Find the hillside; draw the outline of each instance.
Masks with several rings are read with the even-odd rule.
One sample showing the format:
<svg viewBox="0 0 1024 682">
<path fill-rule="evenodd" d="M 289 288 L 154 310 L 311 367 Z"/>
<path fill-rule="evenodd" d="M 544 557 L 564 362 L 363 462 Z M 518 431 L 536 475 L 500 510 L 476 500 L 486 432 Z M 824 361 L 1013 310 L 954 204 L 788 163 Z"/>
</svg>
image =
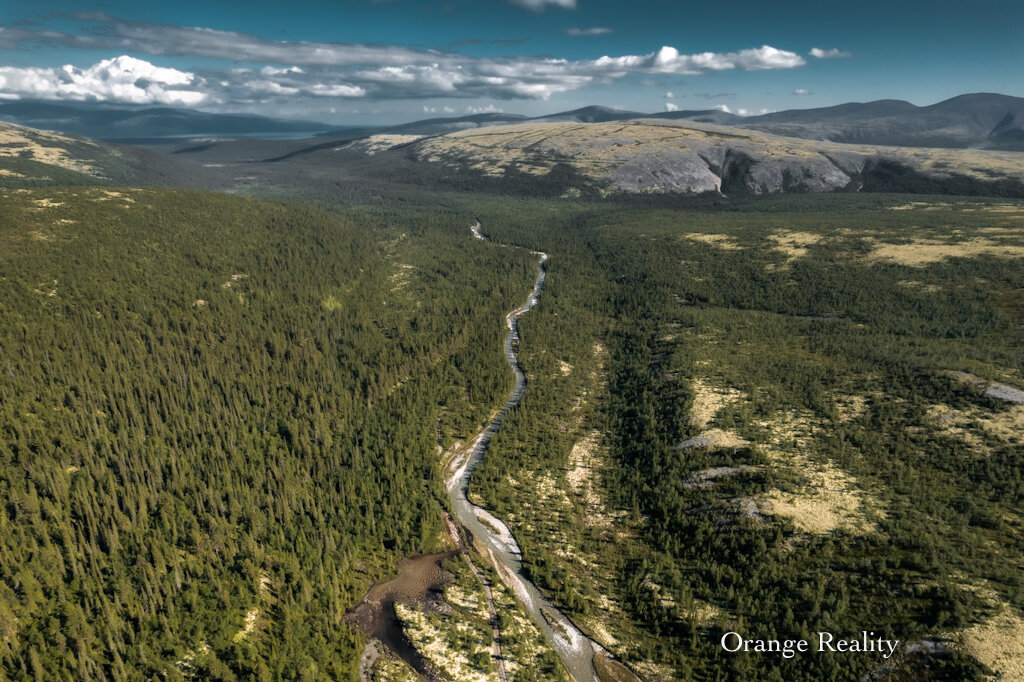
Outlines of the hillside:
<svg viewBox="0 0 1024 682">
<path fill-rule="evenodd" d="M 158 184 L 185 187 L 202 187 L 215 188 L 221 186 L 204 175 L 202 167 L 143 148 L 109 144 L 74 136 L 58 134 L 0 122 L 0 188 L 16 188 L 52 185 L 90 185 L 110 182 L 123 184 L 146 185 Z"/>
<path fill-rule="evenodd" d="M 127 140 L 143 138 L 164 138 L 177 136 L 275 134 L 313 133 L 328 128 L 325 124 L 313 121 L 284 120 L 254 115 L 226 114 L 167 107 L 116 107 L 85 103 L 66 103 L 19 101 L 0 102 L 0 120 L 37 128 L 93 138 L 111 140 Z"/>
<path fill-rule="evenodd" d="M 542 179 L 561 169 L 577 176 L 579 189 L 595 188 L 604 193 L 682 193 L 769 194 L 783 192 L 825 192 L 846 190 L 921 191 L 967 194 L 986 193 L 1018 196 L 1024 194 L 1024 161 L 1016 153 L 879 147 L 808 141 L 694 122 L 643 119 L 590 124 L 558 123 L 495 127 L 428 138 L 409 145 L 407 151 L 419 161 L 489 178 L 533 177 Z"/>
</svg>

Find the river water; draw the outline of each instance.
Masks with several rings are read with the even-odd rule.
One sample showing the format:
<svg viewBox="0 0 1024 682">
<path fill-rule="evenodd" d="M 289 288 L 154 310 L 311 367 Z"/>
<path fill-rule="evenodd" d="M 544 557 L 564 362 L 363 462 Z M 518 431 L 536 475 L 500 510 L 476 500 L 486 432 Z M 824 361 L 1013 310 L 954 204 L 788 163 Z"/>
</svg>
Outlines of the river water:
<svg viewBox="0 0 1024 682">
<path fill-rule="evenodd" d="M 504 523 L 482 508 L 472 504 L 467 497 L 468 486 L 474 470 L 486 453 L 490 440 L 501 427 L 505 415 L 519 403 L 526 389 L 527 379 L 518 362 L 518 317 L 532 309 L 538 302 L 543 288 L 546 272 L 547 254 L 535 252 L 539 256 L 538 273 L 532 293 L 523 305 L 506 316 L 508 331 L 504 344 L 506 358 L 515 376 L 515 385 L 506 403 L 484 431 L 479 434 L 468 453 L 452 462 L 446 476 L 447 490 L 454 514 L 460 523 L 487 546 L 496 568 L 553 647 L 576 682 L 594 682 L 597 678 L 594 669 L 594 653 L 602 649 L 569 621 L 523 574 L 521 552 L 515 538 Z M 471 228 L 475 238 L 487 241 L 479 222 Z"/>
</svg>

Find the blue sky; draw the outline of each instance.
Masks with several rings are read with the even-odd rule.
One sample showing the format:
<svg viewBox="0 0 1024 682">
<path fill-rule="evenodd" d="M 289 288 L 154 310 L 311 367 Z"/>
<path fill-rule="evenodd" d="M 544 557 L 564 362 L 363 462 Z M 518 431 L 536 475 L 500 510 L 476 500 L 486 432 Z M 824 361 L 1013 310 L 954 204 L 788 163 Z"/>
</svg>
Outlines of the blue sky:
<svg viewBox="0 0 1024 682">
<path fill-rule="evenodd" d="M 595 104 L 645 111 L 722 108 L 745 114 L 891 98 L 927 105 L 962 93 L 985 91 L 1024 96 L 1024 3 L 1020 0 L 862 1 L 858 3 L 782 0 L 773 3 L 733 0 L 729 3 L 578 0 L 352 0 L 236 3 L 190 0 L 161 3 L 54 1 L 45 6 L 23 0 L 6 0 L 0 8 L 0 98 L 92 101 L 144 105 L 166 105 L 316 119 L 334 123 L 389 123 L 427 117 L 495 110 L 535 115 Z"/>
</svg>

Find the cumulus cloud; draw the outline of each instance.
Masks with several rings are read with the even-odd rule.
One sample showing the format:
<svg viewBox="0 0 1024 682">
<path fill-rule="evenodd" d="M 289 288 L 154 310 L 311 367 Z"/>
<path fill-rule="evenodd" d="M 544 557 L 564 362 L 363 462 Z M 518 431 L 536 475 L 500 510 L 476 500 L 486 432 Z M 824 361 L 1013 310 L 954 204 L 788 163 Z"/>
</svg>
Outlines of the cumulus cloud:
<svg viewBox="0 0 1024 682">
<path fill-rule="evenodd" d="M 665 112 L 673 112 L 679 110 L 679 106 L 671 102 L 665 102 Z"/>
<path fill-rule="evenodd" d="M 793 95 L 803 96 L 812 95 L 811 91 L 802 88 L 798 88 L 793 91 Z"/>
<path fill-rule="evenodd" d="M 195 105 L 207 100 L 207 95 L 199 89 L 204 85 L 194 74 L 171 68 L 158 67 L 146 61 L 126 56 L 102 61 L 84 69 L 69 65 L 59 68 L 35 68 L 0 67 L 0 92 L 6 99 L 23 98 L 34 98 L 51 100 L 106 101 L 135 104 L 156 104 Z"/>
<path fill-rule="evenodd" d="M 671 99 L 675 98 L 675 94 L 671 91 L 667 91 L 664 96 L 667 99 Z"/>
<path fill-rule="evenodd" d="M 792 68 L 804 65 L 806 61 L 795 53 L 765 45 L 759 48 L 750 49 L 729 53 L 719 53 L 707 52 L 695 54 L 682 54 L 674 47 L 664 46 L 654 53 L 642 56 L 602 57 L 592 62 L 595 66 L 612 72 L 658 74 L 684 74 L 695 75 L 708 71 L 718 71 L 740 69 L 749 71 Z"/>
<path fill-rule="evenodd" d="M 504 113 L 503 109 L 497 107 L 493 104 L 489 104 L 484 106 L 480 106 L 468 105 L 465 110 L 468 114 L 493 113 Z"/>
<path fill-rule="evenodd" d="M 613 33 L 612 29 L 604 27 L 580 28 L 573 27 L 566 30 L 566 34 L 569 36 L 585 36 L 583 37 L 605 35 Z"/>
<path fill-rule="evenodd" d="M 733 114 L 744 117 L 759 114 L 773 113 L 773 111 L 766 108 L 761 108 L 759 111 L 755 112 L 745 108 L 730 109 L 727 105 L 721 104 L 715 107 L 718 110 L 724 113 Z"/>
<path fill-rule="evenodd" d="M 576 9 L 577 5 L 576 0 L 509 0 L 510 4 L 539 13 L 544 11 L 548 5 L 559 7 L 572 10 Z"/>
<path fill-rule="evenodd" d="M 400 46 L 272 40 L 236 32 L 164 25 L 118 19 L 102 14 L 77 14 L 76 20 L 96 23 L 87 33 L 71 35 L 58 32 L 2 29 L 0 43 L 23 47 L 45 43 L 92 50 L 119 50 L 123 54 L 135 52 L 159 57 L 184 56 L 205 60 L 206 65 L 192 69 L 194 73 L 166 70 L 190 77 L 187 82 L 166 82 L 167 76 L 130 77 L 92 74 L 101 64 L 83 69 L 67 67 L 88 81 L 107 82 L 106 89 L 96 85 L 72 87 L 73 78 L 45 70 L 40 75 L 8 68 L 0 95 L 45 96 L 51 98 L 83 98 L 125 102 L 202 103 L 209 105 L 234 106 L 279 101 L 291 104 L 305 98 L 428 99 L 435 98 L 538 99 L 635 75 L 648 77 L 739 70 L 791 69 L 807 63 L 801 55 L 767 45 L 735 52 L 685 54 L 668 45 L 648 54 L 614 56 L 577 60 L 545 56 L 475 57 L 449 51 L 416 49 Z M 255 68 L 217 67 L 217 61 L 258 64 Z M 135 59 L 153 71 L 161 67 Z M 566 0 L 554 3 L 564 7 L 575 6 Z M 538 7 L 552 3 L 530 0 Z M 118 57 L 122 65 L 132 57 Z"/>
<path fill-rule="evenodd" d="M 809 55 L 818 59 L 841 58 L 851 57 L 851 53 L 834 48 L 826 50 L 815 47 L 810 50 Z"/>
</svg>

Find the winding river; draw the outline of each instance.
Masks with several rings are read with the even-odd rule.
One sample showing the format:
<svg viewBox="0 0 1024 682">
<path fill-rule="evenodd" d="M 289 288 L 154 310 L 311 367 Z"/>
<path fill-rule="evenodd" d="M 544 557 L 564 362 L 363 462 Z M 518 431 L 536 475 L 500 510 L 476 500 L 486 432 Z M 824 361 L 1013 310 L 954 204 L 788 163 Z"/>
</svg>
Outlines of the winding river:
<svg viewBox="0 0 1024 682">
<path fill-rule="evenodd" d="M 532 252 L 539 256 L 538 275 L 532 292 L 524 304 L 506 316 L 508 331 L 504 344 L 506 358 L 515 376 L 515 385 L 506 403 L 486 428 L 478 435 L 470 448 L 452 461 L 446 474 L 446 485 L 453 512 L 458 521 L 486 546 L 495 567 L 551 644 L 576 682 L 593 682 L 597 679 L 594 667 L 594 654 L 602 649 L 571 623 L 524 575 L 521 560 L 522 555 L 516 540 L 506 525 L 484 509 L 473 504 L 467 498 L 468 485 L 474 470 L 484 456 L 492 437 L 500 429 L 505 415 L 519 403 L 526 387 L 526 376 L 518 362 L 518 317 L 529 311 L 537 304 L 544 284 L 548 255 L 541 252 Z M 481 232 L 479 220 L 471 229 L 477 239 L 489 241 Z"/>
</svg>

